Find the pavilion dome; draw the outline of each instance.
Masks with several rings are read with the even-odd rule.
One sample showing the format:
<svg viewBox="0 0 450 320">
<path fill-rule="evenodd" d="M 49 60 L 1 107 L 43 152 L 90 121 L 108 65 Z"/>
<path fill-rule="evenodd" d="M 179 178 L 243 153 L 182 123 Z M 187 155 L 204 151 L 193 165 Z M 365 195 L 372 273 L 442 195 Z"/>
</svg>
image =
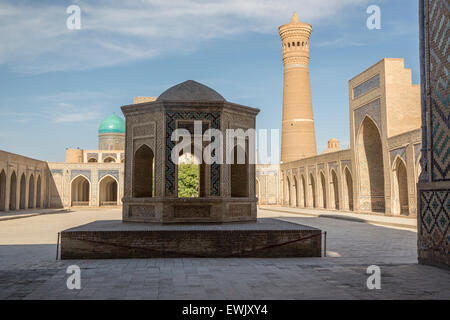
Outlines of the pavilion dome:
<svg viewBox="0 0 450 320">
<path fill-rule="evenodd" d="M 172 87 L 163 92 L 158 98 L 157 100 L 176 101 L 225 101 L 224 97 L 214 90 L 202 84 L 192 80 L 188 80 Z"/>
<path fill-rule="evenodd" d="M 99 134 L 104 133 L 125 133 L 125 121 L 120 117 L 115 114 L 111 114 L 111 115 L 104 119 L 101 123 L 99 127 L 98 132 Z"/>
</svg>

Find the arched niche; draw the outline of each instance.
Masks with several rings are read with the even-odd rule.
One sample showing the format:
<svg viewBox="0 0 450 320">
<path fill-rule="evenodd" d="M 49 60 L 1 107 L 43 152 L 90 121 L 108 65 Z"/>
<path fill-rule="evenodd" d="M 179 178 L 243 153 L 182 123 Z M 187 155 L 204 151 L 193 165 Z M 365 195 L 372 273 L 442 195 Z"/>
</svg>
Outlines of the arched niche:
<svg viewBox="0 0 450 320">
<path fill-rule="evenodd" d="M 345 192 L 344 193 L 345 197 L 344 199 L 345 209 L 348 210 L 352 211 L 354 210 L 353 197 L 353 179 L 350 170 L 346 167 L 344 170 L 344 174 L 345 178 L 344 183 Z"/>
<path fill-rule="evenodd" d="M 321 170 L 320 175 L 320 203 L 321 207 L 326 208 L 327 208 L 327 191 L 326 193 L 327 186 L 326 179 L 324 174 Z"/>
<path fill-rule="evenodd" d="M 358 136 L 357 153 L 359 162 L 360 182 L 359 180 L 360 194 L 360 209 L 363 211 L 385 212 L 384 172 L 382 143 L 379 131 L 375 123 L 370 117 L 366 116 L 361 125 Z"/>
<path fill-rule="evenodd" d="M 331 181 L 330 200 L 331 208 L 334 209 L 339 210 L 340 208 L 339 195 L 339 183 L 337 174 L 335 170 L 331 168 Z"/>
<path fill-rule="evenodd" d="M 19 209 L 23 210 L 26 209 L 26 179 L 25 174 L 22 174 L 20 181 L 20 189 L 19 198 Z"/>
<path fill-rule="evenodd" d="M 0 211 L 5 211 L 6 209 L 6 174 L 4 170 L 1 170 L 0 175 Z"/>
<path fill-rule="evenodd" d="M 249 163 L 248 156 L 247 152 L 240 147 L 236 145 L 233 149 L 233 164 L 230 165 L 231 177 L 231 197 L 249 197 Z"/>
<path fill-rule="evenodd" d="M 118 191 L 119 193 L 118 183 L 116 179 L 110 175 L 107 175 L 101 179 L 99 183 L 99 194 L 100 206 L 114 206 L 118 205 Z"/>
<path fill-rule="evenodd" d="M 32 174 L 29 179 L 29 185 L 28 202 L 28 208 L 34 208 L 34 198 L 35 184 L 34 175 Z"/>
<path fill-rule="evenodd" d="M 15 172 L 14 171 L 11 175 L 10 180 L 10 195 L 9 210 L 12 211 L 16 210 L 17 208 L 17 177 Z"/>
<path fill-rule="evenodd" d="M 393 210 L 395 215 L 409 215 L 408 194 L 408 183 L 406 165 L 401 157 L 396 157 L 393 167 L 393 204 L 394 202 Z"/>
<path fill-rule="evenodd" d="M 90 204 L 90 183 L 88 179 L 82 175 L 78 176 L 72 180 L 71 185 L 71 206 L 89 206 Z"/>
<path fill-rule="evenodd" d="M 315 180 L 313 175 L 314 174 L 310 173 L 310 177 L 309 190 L 311 207 L 315 208 L 317 207 L 316 190 Z"/>
<path fill-rule="evenodd" d="M 153 197 L 154 177 L 154 160 L 155 158 L 153 150 L 151 148 L 144 144 L 136 151 L 134 156 L 133 171 L 133 197 L 140 198 L 148 198 Z"/>
</svg>

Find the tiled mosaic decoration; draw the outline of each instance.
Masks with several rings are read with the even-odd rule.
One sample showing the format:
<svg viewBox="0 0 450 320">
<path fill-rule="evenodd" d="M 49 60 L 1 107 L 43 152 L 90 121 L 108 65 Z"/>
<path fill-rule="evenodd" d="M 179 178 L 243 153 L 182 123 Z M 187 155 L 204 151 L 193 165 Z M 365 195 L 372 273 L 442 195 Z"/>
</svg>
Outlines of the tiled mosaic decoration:
<svg viewBox="0 0 450 320">
<path fill-rule="evenodd" d="M 423 97 L 422 112 L 423 130 L 422 141 L 423 151 L 421 160 L 423 169 L 421 178 L 418 185 L 420 214 L 418 219 L 418 248 L 419 258 L 422 263 L 450 265 L 450 237 L 449 233 L 450 189 L 444 187 L 450 180 L 450 158 L 449 123 L 450 119 L 448 105 L 448 74 L 449 66 L 448 53 L 450 40 L 449 29 L 449 0 L 420 0 L 421 37 L 421 63 L 424 71 L 422 84 Z M 428 139 L 432 143 L 427 145 Z"/>
<path fill-rule="evenodd" d="M 364 82 L 353 89 L 354 100 L 355 99 L 361 96 L 371 90 L 380 86 L 380 76 L 379 74 Z"/>
<path fill-rule="evenodd" d="M 402 159 L 403 159 L 406 164 L 406 147 L 402 147 L 400 148 L 399 148 L 392 150 L 389 151 L 390 155 L 390 160 L 391 166 L 392 166 L 397 155 Z"/>
<path fill-rule="evenodd" d="M 94 159 L 98 161 L 98 154 L 96 153 L 88 153 L 87 156 L 88 161 L 90 159 Z"/>
<path fill-rule="evenodd" d="M 110 157 L 116 159 L 116 157 L 117 157 L 115 153 L 103 153 L 102 156 L 102 160 L 104 160 L 108 157 Z"/>
<path fill-rule="evenodd" d="M 209 120 L 211 123 L 211 128 L 216 129 L 220 129 L 220 112 L 214 112 L 210 113 L 204 112 L 166 112 L 166 162 L 165 167 L 166 175 L 165 182 L 166 194 L 170 196 L 175 194 L 175 165 L 171 159 L 171 152 L 176 143 L 171 140 L 171 136 L 176 127 L 176 120 Z M 210 192 L 210 196 L 220 196 L 220 165 L 215 163 L 211 165 Z"/>
<path fill-rule="evenodd" d="M 426 250 L 438 251 L 441 255 L 445 256 L 450 254 L 450 236 L 449 232 L 450 212 L 450 194 L 449 190 L 433 190 L 431 191 L 422 191 L 420 194 L 420 208 L 421 212 L 420 216 L 421 224 L 419 240 L 419 249 Z"/>
<path fill-rule="evenodd" d="M 99 170 L 98 173 L 98 180 L 100 181 L 103 177 L 107 175 L 112 175 L 110 176 L 115 177 L 119 182 L 119 170 Z"/>
<path fill-rule="evenodd" d="M 430 103 L 431 123 L 431 172 L 433 181 L 450 181 L 450 127 L 448 82 L 449 70 L 449 64 L 448 55 L 450 36 L 449 1 L 430 1 L 428 5 L 429 33 L 428 41 L 427 45 L 429 49 L 429 84 L 431 88 L 431 99 Z"/>
<path fill-rule="evenodd" d="M 354 111 L 355 123 L 355 133 L 357 134 L 361 124 L 364 119 L 365 119 L 366 115 L 370 116 L 371 120 L 373 120 L 378 127 L 380 131 L 380 136 L 383 130 L 381 123 L 382 123 L 381 119 L 380 104 L 380 99 L 377 99 L 365 105 L 360 107 Z"/>
<path fill-rule="evenodd" d="M 79 175 L 82 175 L 90 181 L 91 179 L 91 170 L 71 170 L 71 174 L 70 179 L 72 180 Z"/>
</svg>

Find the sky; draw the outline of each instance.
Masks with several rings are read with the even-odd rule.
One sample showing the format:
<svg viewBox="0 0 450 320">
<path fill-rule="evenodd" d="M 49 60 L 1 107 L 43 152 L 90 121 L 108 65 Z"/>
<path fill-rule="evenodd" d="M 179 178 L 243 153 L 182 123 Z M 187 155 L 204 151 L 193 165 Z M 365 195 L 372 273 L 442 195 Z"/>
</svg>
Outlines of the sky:
<svg viewBox="0 0 450 320">
<path fill-rule="evenodd" d="M 412 69 L 412 82 L 420 83 L 419 54 L 418 0 L 238 0 L 216 1 L 197 0 L 57 1 L 41 1 L 1 0 L 0 6 L 0 149 L 45 161 L 65 161 L 65 148 L 97 149 L 97 132 L 100 122 L 112 113 L 123 116 L 120 107 L 132 103 L 135 96 L 157 96 L 170 87 L 186 80 L 195 80 L 213 88 L 229 101 L 261 109 L 257 119 L 257 129 L 281 129 L 283 76 L 282 49 L 277 27 L 290 21 L 293 11 L 297 12 L 300 20 L 312 24 L 313 30 L 310 41 L 310 77 L 318 153 L 324 151 L 330 138 L 339 138 L 342 148 L 349 148 L 349 117 L 348 80 L 384 58 L 405 58 L 405 67 Z M 381 11 L 381 29 L 369 30 L 366 24 L 368 17 L 367 8 L 371 5 L 378 5 Z M 70 30 L 65 23 L 72 14 L 65 12 L 70 5 L 79 5 L 81 21 L 80 29 Z"/>
</svg>

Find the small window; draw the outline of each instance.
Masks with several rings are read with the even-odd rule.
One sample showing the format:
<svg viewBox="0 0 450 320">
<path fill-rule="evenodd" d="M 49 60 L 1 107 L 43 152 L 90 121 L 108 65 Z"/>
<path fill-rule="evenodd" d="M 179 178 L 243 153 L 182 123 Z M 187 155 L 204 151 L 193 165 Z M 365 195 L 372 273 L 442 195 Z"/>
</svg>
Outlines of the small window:
<svg viewBox="0 0 450 320">
<path fill-rule="evenodd" d="M 297 46 L 300 46 L 300 42 L 297 42 Z"/>
<path fill-rule="evenodd" d="M 288 47 L 290 48 L 290 43 L 288 43 Z"/>
</svg>

